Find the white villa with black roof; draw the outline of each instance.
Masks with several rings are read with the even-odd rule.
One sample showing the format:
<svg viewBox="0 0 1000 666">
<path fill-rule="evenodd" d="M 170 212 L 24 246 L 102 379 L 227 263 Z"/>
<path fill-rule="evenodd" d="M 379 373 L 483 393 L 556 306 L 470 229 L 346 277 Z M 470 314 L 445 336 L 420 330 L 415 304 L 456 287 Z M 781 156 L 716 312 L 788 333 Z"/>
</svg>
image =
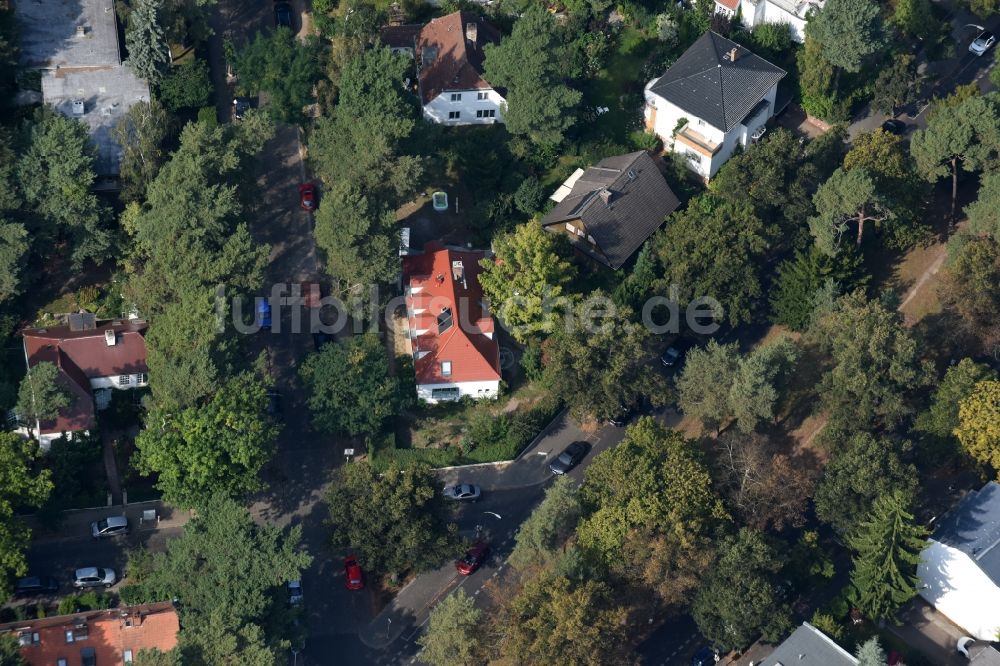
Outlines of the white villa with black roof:
<svg viewBox="0 0 1000 666">
<path fill-rule="evenodd" d="M 931 537 L 918 568 L 919 594 L 940 612 L 977 639 L 994 642 L 1000 634 L 1000 483 L 991 482 L 979 490 L 968 493 L 955 508 L 941 521 Z"/>
<path fill-rule="evenodd" d="M 732 41 L 710 31 L 703 35 L 660 77 L 649 82 L 645 88 L 645 126 L 659 135 L 666 150 L 685 156 L 689 168 L 706 180 L 712 178 L 739 146 L 746 146 L 763 137 L 766 122 L 774 115 L 778 82 L 786 75 L 784 71 Z"/>
</svg>

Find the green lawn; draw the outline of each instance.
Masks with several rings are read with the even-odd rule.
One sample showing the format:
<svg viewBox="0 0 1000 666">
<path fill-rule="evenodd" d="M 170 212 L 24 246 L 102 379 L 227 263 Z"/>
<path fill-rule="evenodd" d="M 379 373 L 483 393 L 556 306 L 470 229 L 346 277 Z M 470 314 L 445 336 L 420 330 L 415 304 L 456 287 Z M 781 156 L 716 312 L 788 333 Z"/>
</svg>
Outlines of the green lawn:
<svg viewBox="0 0 1000 666">
<path fill-rule="evenodd" d="M 593 134 L 593 138 L 604 138 L 620 143 L 626 143 L 630 132 L 636 129 L 634 123 L 641 109 L 643 88 L 646 82 L 642 78 L 643 66 L 656 44 L 655 38 L 646 37 L 641 31 L 630 27 L 620 32 L 605 66 L 583 89 L 584 101 L 587 105 L 608 107 L 610 111 L 597 118 L 586 134 Z"/>
</svg>

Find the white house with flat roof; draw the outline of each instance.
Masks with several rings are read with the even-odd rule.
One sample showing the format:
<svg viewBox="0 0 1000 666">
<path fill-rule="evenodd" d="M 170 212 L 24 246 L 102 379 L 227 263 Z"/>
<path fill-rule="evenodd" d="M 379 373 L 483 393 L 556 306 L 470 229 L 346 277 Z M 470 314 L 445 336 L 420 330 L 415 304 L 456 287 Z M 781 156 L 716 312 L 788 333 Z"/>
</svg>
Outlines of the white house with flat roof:
<svg viewBox="0 0 1000 666">
<path fill-rule="evenodd" d="M 15 3 L 16 17 L 20 27 L 22 65 L 40 70 L 43 101 L 68 117 L 77 118 L 87 126 L 97 150 L 96 169 L 98 176 L 117 176 L 122 150 L 110 133 L 117 122 L 134 103 L 150 99 L 149 86 L 122 64 L 115 10 L 113 0 L 32 0 Z"/>
</svg>

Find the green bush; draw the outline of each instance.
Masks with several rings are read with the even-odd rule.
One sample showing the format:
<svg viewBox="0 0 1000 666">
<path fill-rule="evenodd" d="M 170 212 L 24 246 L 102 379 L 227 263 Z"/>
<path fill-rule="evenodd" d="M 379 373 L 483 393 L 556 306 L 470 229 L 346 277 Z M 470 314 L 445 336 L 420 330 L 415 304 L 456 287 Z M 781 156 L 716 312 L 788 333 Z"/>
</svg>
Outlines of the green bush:
<svg viewBox="0 0 1000 666">
<path fill-rule="evenodd" d="M 203 107 L 199 109 L 197 117 L 198 122 L 213 128 L 218 125 L 218 119 L 215 107 L 207 106 L 209 107 Z"/>
<path fill-rule="evenodd" d="M 204 60 L 195 59 L 192 63 L 174 66 L 161 83 L 159 87 L 160 100 L 167 109 L 174 112 L 184 108 L 199 108 L 209 103 L 212 92 L 212 85 L 207 64 Z"/>
</svg>

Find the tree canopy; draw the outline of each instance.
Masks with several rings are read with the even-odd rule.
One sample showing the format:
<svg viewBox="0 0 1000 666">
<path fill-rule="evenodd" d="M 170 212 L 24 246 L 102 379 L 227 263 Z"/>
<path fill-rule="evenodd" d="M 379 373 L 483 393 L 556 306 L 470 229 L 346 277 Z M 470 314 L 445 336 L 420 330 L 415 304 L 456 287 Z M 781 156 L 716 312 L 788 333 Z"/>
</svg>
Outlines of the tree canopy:
<svg viewBox="0 0 1000 666">
<path fill-rule="evenodd" d="M 156 86 L 171 63 L 171 52 L 160 23 L 160 15 L 163 5 L 162 0 L 136 0 L 129 15 L 128 23 L 125 33 L 125 44 L 128 56 L 124 63 L 139 77 Z"/>
<path fill-rule="evenodd" d="M 666 404 L 669 389 L 662 376 L 648 360 L 651 335 L 646 327 L 631 320 L 628 313 L 623 311 L 609 313 L 604 310 L 613 304 L 610 298 L 598 290 L 564 319 L 543 345 L 543 359 L 546 380 L 557 394 L 563 396 L 575 415 L 605 420 L 636 404 L 642 396 L 647 396 L 657 405 Z M 603 316 L 588 321 L 587 314 L 590 309 Z"/>
<path fill-rule="evenodd" d="M 65 379 L 60 376 L 60 371 L 52 362 L 43 361 L 29 368 L 19 387 L 16 410 L 18 417 L 32 428 L 39 422 L 55 420 L 62 410 L 70 406 L 76 398 L 65 385 Z"/>
<path fill-rule="evenodd" d="M 918 415 L 914 427 L 916 431 L 925 434 L 934 451 L 948 455 L 952 455 L 959 452 L 959 443 L 953 432 L 959 427 L 959 406 L 962 400 L 968 397 L 979 382 L 997 378 L 996 372 L 986 365 L 973 362 L 971 359 L 965 358 L 955 365 L 949 367 L 933 393 L 930 404 L 927 409 Z"/>
<path fill-rule="evenodd" d="M 357 550 L 362 565 L 369 571 L 398 574 L 410 571 L 421 572 L 440 565 L 443 560 L 458 553 L 459 547 L 455 526 L 444 524 L 437 480 L 425 468 L 413 467 L 404 470 L 392 465 L 381 474 L 367 462 L 348 464 L 340 470 L 326 498 L 333 544 L 337 546 L 349 546 Z"/>
<path fill-rule="evenodd" d="M 431 610 L 427 631 L 417 640 L 422 647 L 419 657 L 422 662 L 435 666 L 452 666 L 471 663 L 477 651 L 479 635 L 481 631 L 480 620 L 483 612 L 475 607 L 474 598 L 468 596 L 463 589 L 459 588 L 445 598 Z"/>
<path fill-rule="evenodd" d="M 568 261 L 569 247 L 564 238 L 546 231 L 536 222 L 527 222 L 515 228 L 512 233 L 500 235 L 492 241 L 496 259 L 483 259 L 479 280 L 484 293 L 491 301 L 493 310 L 506 330 L 517 340 L 523 343 L 534 336 L 553 332 L 559 319 L 558 315 L 568 309 L 570 299 L 565 291 L 574 280 L 577 269 Z"/>
<path fill-rule="evenodd" d="M 929 533 L 914 523 L 914 516 L 909 510 L 910 498 L 900 490 L 876 499 L 868 518 L 859 526 L 857 536 L 851 540 L 851 547 L 856 551 L 851 576 L 857 607 L 872 620 L 892 619 L 896 611 L 904 604 L 916 596 L 918 582 L 916 570 Z"/>
<path fill-rule="evenodd" d="M 544 499 L 520 526 L 515 536 L 515 544 L 510 560 L 514 566 L 523 569 L 546 564 L 553 560 L 570 535 L 574 533 L 581 510 L 576 482 L 568 476 L 560 476 L 546 491 Z"/>
<path fill-rule="evenodd" d="M 236 53 L 234 67 L 238 75 L 237 90 L 243 94 L 266 93 L 269 101 L 267 109 L 279 122 L 292 122 L 302 118 L 303 107 L 313 101 L 313 89 L 319 77 L 319 43 L 312 36 L 304 41 L 298 39 L 292 29 L 280 26 L 267 36 L 259 32 L 254 39 Z"/>
<path fill-rule="evenodd" d="M 988 464 L 1000 473 L 1000 380 L 984 380 L 974 385 L 970 394 L 959 402 L 959 423 L 954 432 L 964 448 L 972 458 L 981 463 Z"/>
<path fill-rule="evenodd" d="M 168 501 L 189 507 L 199 507 L 217 494 L 238 498 L 261 487 L 259 472 L 270 459 L 278 430 L 267 415 L 266 387 L 259 379 L 248 373 L 236 376 L 222 384 L 206 404 L 188 407 L 174 414 L 160 410 L 149 413 L 146 427 L 135 440 L 139 452 L 137 467 L 145 474 L 157 474 L 157 487 Z"/>
<path fill-rule="evenodd" d="M 0 432 L 0 598 L 6 599 L 12 591 L 9 584 L 12 578 L 27 575 L 26 551 L 30 542 L 31 532 L 18 514 L 25 509 L 40 507 L 46 500 L 53 487 L 49 470 L 37 471 L 33 467 L 39 451 L 36 443 L 9 432 Z"/>
<path fill-rule="evenodd" d="M 300 368 L 300 375 L 309 392 L 307 403 L 311 411 L 313 423 L 318 429 L 331 434 L 345 434 L 353 436 L 372 436 L 382 431 L 388 419 L 395 415 L 404 402 L 403 389 L 396 377 L 390 375 L 385 350 L 375 330 L 351 337 L 342 341 L 323 345 L 318 352 L 308 355 Z"/>
<path fill-rule="evenodd" d="M 880 19 L 880 6 L 871 0 L 831 0 L 806 23 L 806 34 L 820 44 L 823 57 L 832 65 L 848 72 L 858 72 L 866 59 L 881 50 L 886 43 Z"/>
<path fill-rule="evenodd" d="M 484 75 L 491 85 L 507 89 L 507 101 L 503 108 L 505 125 L 512 134 L 523 135 L 536 144 L 556 145 L 561 143 L 566 132 L 575 122 L 575 108 L 583 95 L 564 83 L 564 55 L 566 50 L 561 44 L 556 32 L 556 20 L 542 5 L 534 4 L 515 21 L 511 34 L 498 44 L 490 44 L 485 47 Z"/>
<path fill-rule="evenodd" d="M 707 572 L 694 598 L 692 614 L 702 634 L 714 644 L 736 647 L 748 646 L 760 633 L 767 641 L 776 642 L 791 625 L 789 606 L 782 600 L 779 575 L 786 561 L 779 546 L 762 533 L 744 528 L 734 537 L 728 537 L 721 546 L 718 560 Z"/>
</svg>

